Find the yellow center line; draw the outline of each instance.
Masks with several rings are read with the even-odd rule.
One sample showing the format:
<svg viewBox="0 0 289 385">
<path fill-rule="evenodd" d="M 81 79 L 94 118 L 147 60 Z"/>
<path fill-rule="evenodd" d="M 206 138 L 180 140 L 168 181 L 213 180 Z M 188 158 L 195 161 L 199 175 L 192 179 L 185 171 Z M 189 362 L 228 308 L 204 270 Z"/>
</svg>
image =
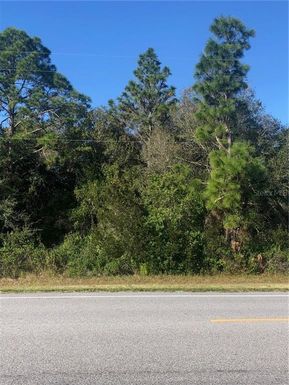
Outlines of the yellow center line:
<svg viewBox="0 0 289 385">
<path fill-rule="evenodd" d="M 288 317 L 286 318 L 248 318 L 230 319 L 215 319 L 209 320 L 213 323 L 245 323 L 264 322 L 289 322 L 289 318 Z"/>
</svg>

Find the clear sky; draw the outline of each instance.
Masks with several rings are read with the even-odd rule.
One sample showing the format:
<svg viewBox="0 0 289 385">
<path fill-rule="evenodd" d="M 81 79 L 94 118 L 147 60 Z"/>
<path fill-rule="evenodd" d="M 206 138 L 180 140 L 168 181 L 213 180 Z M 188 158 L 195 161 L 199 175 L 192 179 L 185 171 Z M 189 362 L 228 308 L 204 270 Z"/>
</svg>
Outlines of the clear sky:
<svg viewBox="0 0 289 385">
<path fill-rule="evenodd" d="M 176 87 L 179 95 L 186 88 L 193 84 L 194 67 L 209 36 L 209 27 L 215 17 L 222 15 L 228 15 L 240 18 L 247 26 L 256 30 L 256 36 L 252 41 L 252 47 L 243 60 L 251 66 L 248 78 L 250 85 L 264 104 L 266 111 L 279 119 L 284 123 L 288 123 L 288 1 L 244 1 L 162 1 L 146 2 L 134 1 L 126 2 L 68 1 L 0 2 L 0 22 L 1 30 L 9 26 L 14 26 L 42 39 L 43 44 L 52 51 L 52 60 L 60 72 L 64 74 L 79 91 L 91 97 L 94 106 L 106 104 L 107 100 L 119 96 L 128 80 L 132 78 L 132 72 L 136 65 L 138 55 L 149 47 L 154 47 L 163 64 L 170 67 L 172 74 L 169 82 Z"/>
</svg>

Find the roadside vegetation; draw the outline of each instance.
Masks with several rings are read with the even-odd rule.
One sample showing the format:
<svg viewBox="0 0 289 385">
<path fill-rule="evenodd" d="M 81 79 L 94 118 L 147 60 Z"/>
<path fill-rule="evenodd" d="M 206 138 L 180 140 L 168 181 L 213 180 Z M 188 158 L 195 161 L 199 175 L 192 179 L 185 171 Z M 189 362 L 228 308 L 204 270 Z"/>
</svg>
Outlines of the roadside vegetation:
<svg viewBox="0 0 289 385">
<path fill-rule="evenodd" d="M 103 291 L 107 292 L 126 291 L 130 292 L 139 291 L 151 292 L 162 291 L 167 292 L 174 291 L 191 292 L 220 291 L 224 292 L 281 291 L 289 291 L 289 285 L 288 276 L 284 274 L 273 274 L 265 273 L 261 275 L 245 274 L 230 274 L 226 273 L 210 275 L 159 275 L 155 276 L 127 275 L 117 276 L 85 277 L 72 277 L 61 275 L 51 275 L 46 272 L 40 275 L 28 274 L 17 279 L 7 278 L 0 278 L 0 292 L 4 293 L 9 292 L 64 292 L 96 292 Z"/>
<path fill-rule="evenodd" d="M 110 100 L 106 106 L 92 108 L 88 97 L 77 92 L 51 62 L 49 51 L 38 38 L 31 37 L 25 32 L 10 27 L 0 33 L 0 278 L 0 285 L 3 290 L 40 288 L 79 289 L 195 290 L 288 288 L 286 277 L 289 265 L 288 252 L 288 128 L 266 113 L 247 83 L 248 66 L 242 62 L 255 33 L 236 18 L 221 17 L 214 20 L 210 28 L 211 34 L 182 98 L 177 99 L 174 87 L 169 84 L 170 69 L 162 65 L 154 49 L 150 48 L 139 56 L 134 76 L 117 100 Z"/>
</svg>

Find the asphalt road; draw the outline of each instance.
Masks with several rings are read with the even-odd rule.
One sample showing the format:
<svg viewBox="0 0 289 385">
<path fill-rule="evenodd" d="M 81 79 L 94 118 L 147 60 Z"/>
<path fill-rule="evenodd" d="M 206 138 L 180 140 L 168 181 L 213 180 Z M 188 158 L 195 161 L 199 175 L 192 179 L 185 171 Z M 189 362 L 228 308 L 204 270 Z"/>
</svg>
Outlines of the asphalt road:
<svg viewBox="0 0 289 385">
<path fill-rule="evenodd" d="M 284 294 L 191 294 L 171 293 L 63 294 L 43 294 L 0 295 L 1 324 L 0 365 L 0 385 L 7 385 L 154 385 L 204 385 L 224 384 L 237 385 L 287 385 L 288 380 L 288 297 Z"/>
</svg>

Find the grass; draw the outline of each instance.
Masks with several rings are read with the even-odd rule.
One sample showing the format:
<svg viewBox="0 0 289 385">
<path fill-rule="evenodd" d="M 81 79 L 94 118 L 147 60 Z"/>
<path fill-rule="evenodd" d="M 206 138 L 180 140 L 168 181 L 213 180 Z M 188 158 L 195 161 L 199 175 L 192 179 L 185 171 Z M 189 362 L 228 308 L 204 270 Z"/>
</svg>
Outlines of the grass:
<svg viewBox="0 0 289 385">
<path fill-rule="evenodd" d="M 184 276 L 179 275 L 143 276 L 138 275 L 128 276 L 104 277 L 93 277 L 73 278 L 62 276 L 55 276 L 47 274 L 37 275 L 27 275 L 16 279 L 0 278 L 0 292 L 4 293 L 11 292 L 45 292 L 58 291 L 56 292 L 105 291 L 111 292 L 120 291 L 182 291 L 193 292 L 216 291 L 230 292 L 235 291 L 289 291 L 289 279 L 287 275 L 282 274 L 246 275 L 227 275 L 229 274 Z"/>
</svg>

